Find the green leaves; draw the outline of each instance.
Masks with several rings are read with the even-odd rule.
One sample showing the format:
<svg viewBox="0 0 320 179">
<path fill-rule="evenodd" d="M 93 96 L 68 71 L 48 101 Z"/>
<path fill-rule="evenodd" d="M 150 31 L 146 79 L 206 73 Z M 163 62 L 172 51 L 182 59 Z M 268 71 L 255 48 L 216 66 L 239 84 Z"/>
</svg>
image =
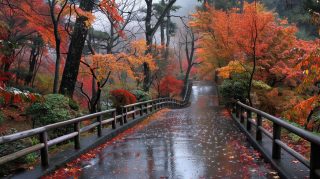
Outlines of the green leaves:
<svg viewBox="0 0 320 179">
<path fill-rule="evenodd" d="M 228 105 L 231 99 L 237 99 L 241 101 L 242 102 L 246 102 L 248 86 L 248 80 L 235 78 L 236 79 L 228 79 L 224 80 L 222 84 L 219 87 L 219 91 L 222 96 L 226 102 Z"/>
<path fill-rule="evenodd" d="M 148 93 L 141 90 L 135 90 L 131 91 L 132 95 L 133 93 L 137 99 L 138 102 L 141 102 L 151 100 L 151 97 L 149 93 L 148 95 Z"/>
<path fill-rule="evenodd" d="M 68 98 L 62 95 L 58 94 L 50 94 L 43 97 L 45 98 L 45 102 L 41 103 L 35 103 L 28 108 L 26 110 L 26 114 L 30 116 L 32 119 L 34 123 L 34 127 L 46 125 L 50 124 L 67 120 L 73 117 L 71 113 L 71 111 L 79 109 L 79 106 L 74 102 L 69 102 L 72 101 Z"/>
</svg>

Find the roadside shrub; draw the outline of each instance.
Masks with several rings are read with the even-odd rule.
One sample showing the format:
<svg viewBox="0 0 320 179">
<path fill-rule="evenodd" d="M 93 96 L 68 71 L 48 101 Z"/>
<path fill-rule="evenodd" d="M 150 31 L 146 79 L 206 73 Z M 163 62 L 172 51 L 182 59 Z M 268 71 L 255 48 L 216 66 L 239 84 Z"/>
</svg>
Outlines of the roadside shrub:
<svg viewBox="0 0 320 179">
<path fill-rule="evenodd" d="M 133 94 L 126 90 L 122 89 L 118 89 L 110 92 L 110 95 L 113 105 L 116 109 L 117 114 L 121 114 L 122 112 L 122 111 L 121 107 L 126 105 L 136 103 L 137 101 L 136 97 Z"/>
<path fill-rule="evenodd" d="M 32 163 L 36 161 L 39 157 L 39 154 L 35 152 L 31 153 L 27 155 L 23 158 L 25 163 Z M 36 145 L 40 143 L 39 139 L 37 137 L 33 137 L 27 142 L 30 143 L 32 145 Z"/>
<path fill-rule="evenodd" d="M 230 80 L 231 79 L 225 79 L 219 87 L 219 92 L 223 99 L 226 105 L 229 105 L 233 102 L 230 100 L 234 99 L 241 100 L 239 101 L 246 103 L 247 93 L 248 82 L 245 80 L 234 79 Z"/>
<path fill-rule="evenodd" d="M 51 94 L 44 96 L 45 100 L 45 102 L 41 103 L 35 103 L 28 108 L 26 110 L 26 114 L 31 117 L 31 118 L 33 122 L 33 127 L 38 127 L 46 125 L 64 121 L 68 120 L 74 117 L 72 111 L 75 111 L 70 106 L 70 102 L 69 98 L 59 94 Z M 72 127 L 70 125 L 69 127 L 61 128 L 52 131 L 49 136 L 53 138 L 57 137 L 63 134 L 70 133 L 68 132 L 72 131 Z"/>
<path fill-rule="evenodd" d="M 0 177 L 15 173 L 15 170 L 18 170 L 23 167 L 23 164 L 35 162 L 39 157 L 38 153 L 30 153 L 30 154 L 12 161 L 5 164 L 1 165 L 0 170 Z M 35 139 L 25 138 L 25 139 L 3 144 L 0 145 L 0 157 L 3 156 L 13 153 L 28 147 L 37 143 L 33 143 L 36 142 Z M 0 136 L 8 135 L 13 134 L 18 132 L 18 130 L 12 128 L 6 131 L 1 131 Z"/>
<path fill-rule="evenodd" d="M 177 79 L 173 76 L 165 76 L 160 82 L 159 91 L 160 89 L 159 94 L 160 96 L 165 97 L 163 96 L 170 97 L 177 96 L 181 94 L 183 89 L 183 85 L 184 85 L 182 80 L 179 80 Z"/>
<path fill-rule="evenodd" d="M 137 101 L 136 97 L 133 94 L 126 90 L 122 89 L 118 89 L 110 92 L 112 103 L 113 101 L 113 106 L 116 107 L 124 106 L 130 104 L 136 103 Z"/>
<path fill-rule="evenodd" d="M 72 100 L 74 99 L 69 99 L 69 106 L 72 110 L 79 111 L 80 108 L 76 101 Z"/>
<path fill-rule="evenodd" d="M 28 163 L 32 163 L 36 161 L 39 157 L 39 155 L 38 154 L 34 152 L 34 153 L 27 154 L 24 158 L 25 162 Z"/>
<path fill-rule="evenodd" d="M 33 125 L 32 123 L 33 128 L 37 127 L 35 126 L 40 126 L 40 119 L 41 121 L 44 117 L 45 116 L 47 116 L 49 111 L 50 110 L 48 106 L 42 103 L 35 103 L 26 109 L 26 114 L 31 117 Z M 45 117 L 46 120 L 47 117 Z"/>
<path fill-rule="evenodd" d="M 135 90 L 131 91 L 132 93 L 133 94 L 134 94 L 137 100 L 137 101 L 141 102 L 150 100 L 152 99 L 150 95 L 147 93 L 141 90 Z"/>
</svg>

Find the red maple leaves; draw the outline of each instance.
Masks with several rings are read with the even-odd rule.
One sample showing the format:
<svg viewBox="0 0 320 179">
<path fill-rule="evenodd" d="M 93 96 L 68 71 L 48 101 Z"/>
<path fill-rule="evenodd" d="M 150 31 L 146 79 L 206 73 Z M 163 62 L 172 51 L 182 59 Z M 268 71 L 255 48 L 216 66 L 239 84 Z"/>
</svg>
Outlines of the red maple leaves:
<svg viewBox="0 0 320 179">
<path fill-rule="evenodd" d="M 110 92 L 111 95 L 115 106 L 122 106 L 130 104 L 136 103 L 137 99 L 136 98 L 133 94 L 126 90 L 122 89 L 116 89 L 118 90 L 114 90 Z"/>
<path fill-rule="evenodd" d="M 163 78 L 160 83 L 160 95 L 163 96 L 175 96 L 181 94 L 183 86 L 183 81 L 181 80 L 176 79 L 174 76 L 167 76 Z"/>
</svg>

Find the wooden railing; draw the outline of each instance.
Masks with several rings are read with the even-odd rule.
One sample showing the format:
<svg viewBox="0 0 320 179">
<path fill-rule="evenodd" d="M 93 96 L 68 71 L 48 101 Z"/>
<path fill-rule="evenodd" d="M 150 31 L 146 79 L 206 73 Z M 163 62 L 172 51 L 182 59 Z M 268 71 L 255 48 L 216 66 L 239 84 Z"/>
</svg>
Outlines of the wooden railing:
<svg viewBox="0 0 320 179">
<path fill-rule="evenodd" d="M 256 127 L 255 133 L 255 137 L 251 137 L 257 141 L 262 141 L 263 134 L 272 140 L 272 159 L 281 159 L 281 149 L 286 151 L 295 158 L 303 164 L 310 169 L 310 179 L 320 178 L 320 137 L 310 132 L 303 129 L 297 127 L 283 120 L 259 110 L 251 107 L 242 103 L 237 101 L 234 106 L 234 110 L 236 118 L 241 124 L 245 124 L 244 128 L 249 133 L 247 134 L 252 135 L 252 126 Z M 302 155 L 293 149 L 288 146 L 285 142 L 281 140 L 281 129 L 285 129 L 294 134 L 302 138 L 311 143 L 310 156 L 310 160 L 307 159 Z M 273 123 L 272 134 L 262 126 L 263 120 L 267 120 Z M 255 122 L 252 117 L 253 113 L 257 114 Z M 246 112 L 246 115 L 243 114 Z"/>
<path fill-rule="evenodd" d="M 41 166 L 49 166 L 49 154 L 48 149 L 52 146 L 69 140 L 73 140 L 75 149 L 81 149 L 80 140 L 80 134 L 96 128 L 97 134 L 100 138 L 102 135 L 102 131 L 103 125 L 107 124 L 111 124 L 112 129 L 116 129 L 117 125 L 115 124 L 119 121 L 121 126 L 127 122 L 130 117 L 133 121 L 136 117 L 136 115 L 143 117 L 147 115 L 152 112 L 159 110 L 166 107 L 178 108 L 183 107 L 188 104 L 188 100 L 180 101 L 170 98 L 160 98 L 153 100 L 128 105 L 122 107 L 122 113 L 117 115 L 116 109 L 113 109 L 96 113 L 65 121 L 48 125 L 30 130 L 20 132 L 10 135 L 0 137 L 0 145 L 6 143 L 15 141 L 30 137 L 39 136 L 40 143 L 32 146 L 7 155 L 0 158 L 0 165 L 16 159 L 20 157 L 24 156 L 30 153 L 40 151 L 41 161 Z M 74 129 L 71 133 L 52 139 L 48 139 L 48 132 L 56 129 L 70 125 L 74 125 Z M 84 126 L 80 125 L 82 121 L 86 121 L 89 120 L 97 120 L 90 125 Z"/>
</svg>

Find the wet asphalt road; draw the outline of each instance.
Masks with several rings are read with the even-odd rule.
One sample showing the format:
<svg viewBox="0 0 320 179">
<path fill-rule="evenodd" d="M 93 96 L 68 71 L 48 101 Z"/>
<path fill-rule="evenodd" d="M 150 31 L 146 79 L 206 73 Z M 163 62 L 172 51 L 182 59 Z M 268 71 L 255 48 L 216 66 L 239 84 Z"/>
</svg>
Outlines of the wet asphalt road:
<svg viewBox="0 0 320 179">
<path fill-rule="evenodd" d="M 193 88 L 191 100 L 192 104 L 188 108 L 176 110 L 166 110 L 157 114 L 156 119 L 147 124 L 146 126 L 123 138 L 123 140 L 116 141 L 99 152 L 95 158 L 82 163 L 82 170 L 78 178 L 89 179 L 87 178 L 111 179 L 135 178 L 139 179 L 150 178 L 177 178 L 182 179 L 205 178 L 277 178 L 269 165 L 263 162 L 258 153 L 251 148 L 247 142 L 245 137 L 240 131 L 230 117 L 227 111 L 218 105 L 218 100 L 215 86 L 204 83 L 198 83 Z"/>
</svg>

